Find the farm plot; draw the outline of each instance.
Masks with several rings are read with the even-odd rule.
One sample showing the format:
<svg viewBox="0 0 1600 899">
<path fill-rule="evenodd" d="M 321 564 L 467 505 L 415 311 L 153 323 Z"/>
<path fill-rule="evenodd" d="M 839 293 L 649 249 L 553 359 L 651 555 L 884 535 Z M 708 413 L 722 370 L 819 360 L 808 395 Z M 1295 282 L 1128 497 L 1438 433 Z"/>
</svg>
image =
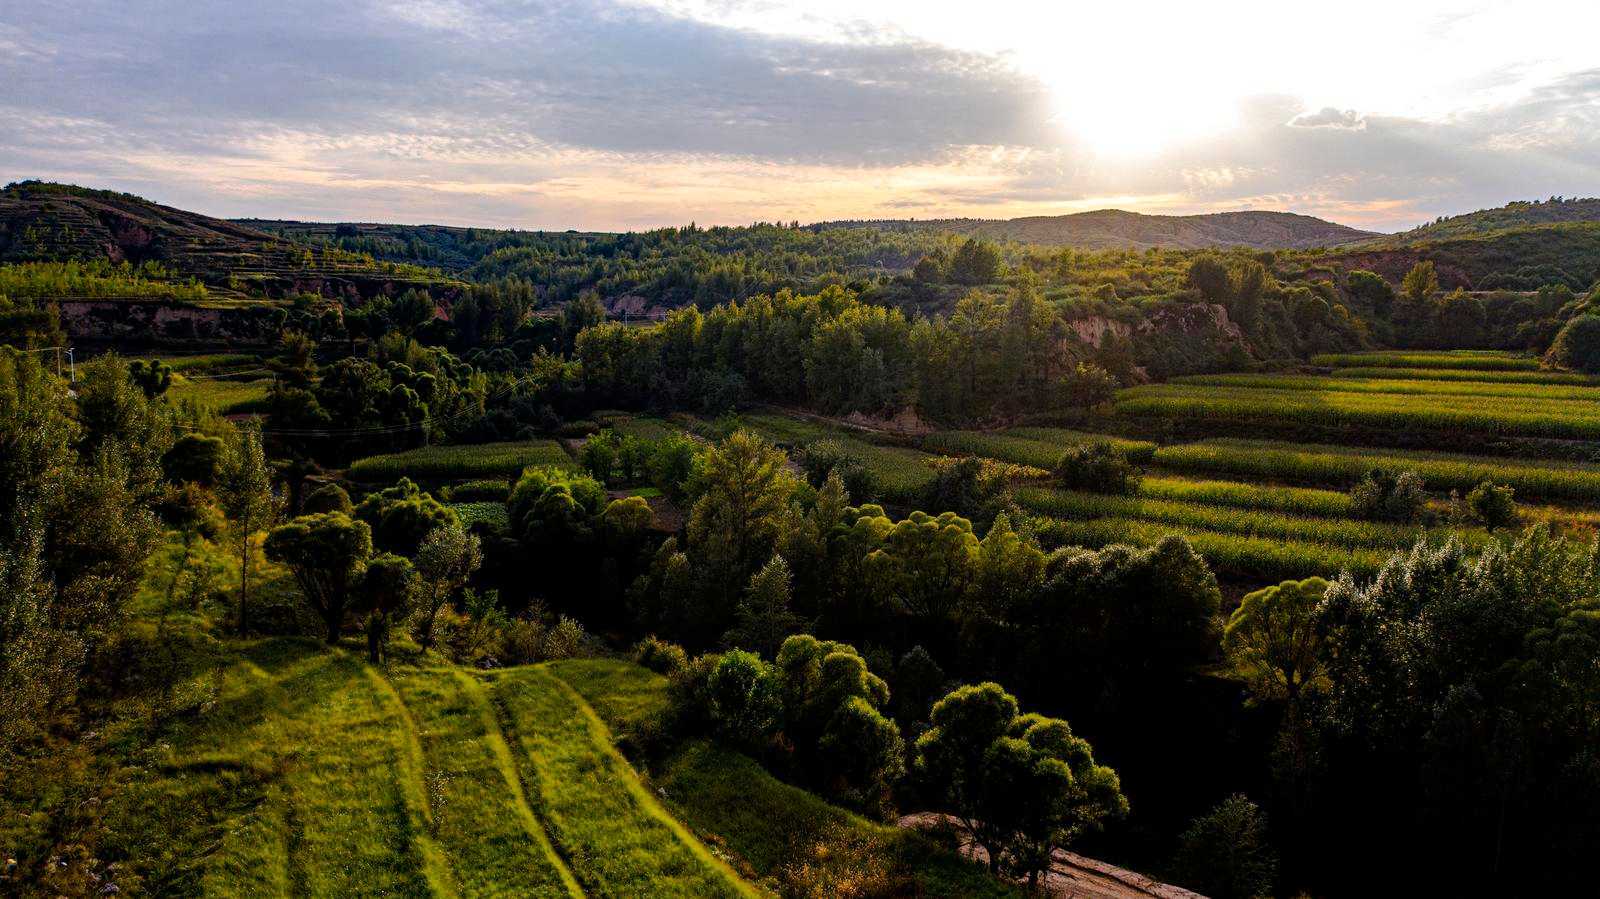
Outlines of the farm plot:
<svg viewBox="0 0 1600 899">
<path fill-rule="evenodd" d="M 945 431 L 933 433 L 923 438 L 922 445 L 925 449 L 948 455 L 971 455 L 1048 470 L 1054 467 L 1064 452 L 1070 447 L 1105 440 L 1120 449 L 1136 462 L 1147 462 L 1156 449 L 1155 443 L 1107 436 L 1066 429 L 1039 427 L 1018 427 L 994 432 L 960 431 Z"/>
<path fill-rule="evenodd" d="M 397 453 L 361 458 L 350 466 L 349 475 L 353 480 L 370 482 L 392 480 L 402 477 L 437 480 L 460 480 L 501 476 L 509 478 L 530 465 L 572 465 L 571 458 L 556 440 L 549 439 L 469 445 L 428 446 Z"/>
<path fill-rule="evenodd" d="M 822 440 L 834 441 L 858 458 L 871 475 L 881 494 L 879 498 L 892 502 L 913 503 L 934 477 L 933 465 L 938 456 L 911 448 L 874 443 L 845 429 L 833 428 L 821 423 L 774 414 L 744 415 L 740 422 L 768 439 L 795 448 Z"/>
<path fill-rule="evenodd" d="M 1562 371 L 1493 371 L 1461 369 L 1398 368 L 1372 367 L 1341 367 L 1333 370 L 1331 377 L 1339 379 L 1356 378 L 1383 378 L 1413 380 L 1456 381 L 1475 381 L 1500 383 L 1578 385 L 1600 386 L 1600 377 Z"/>
<path fill-rule="evenodd" d="M 1534 357 L 1501 351 L 1481 350 L 1453 350 L 1449 351 L 1387 351 L 1360 353 L 1321 354 L 1312 357 L 1311 364 L 1338 367 L 1383 367 L 1480 370 L 1485 371 L 1537 371 L 1540 367 L 1540 361 Z"/>
<path fill-rule="evenodd" d="M 1149 417 L 1248 421 L 1295 422 L 1310 425 L 1336 425 L 1400 430 L 1419 429 L 1513 436 L 1589 440 L 1600 439 L 1600 405 L 1591 401 L 1497 396 L 1446 395 L 1421 398 L 1402 394 L 1288 390 L 1179 384 L 1165 384 L 1133 388 L 1119 393 L 1115 406 L 1120 414 Z"/>
<path fill-rule="evenodd" d="M 1472 379 L 1448 380 L 1400 378 L 1390 374 L 1379 374 L 1364 378 L 1335 378 L 1301 375 L 1223 374 L 1187 376 L 1174 379 L 1168 383 L 1196 386 L 1263 389 L 1315 393 L 1323 392 L 1389 394 L 1426 397 L 1433 396 L 1466 396 L 1511 397 L 1535 400 L 1581 400 L 1593 403 L 1600 401 L 1600 386 L 1589 385 L 1538 383 L 1513 383 Z"/>
</svg>

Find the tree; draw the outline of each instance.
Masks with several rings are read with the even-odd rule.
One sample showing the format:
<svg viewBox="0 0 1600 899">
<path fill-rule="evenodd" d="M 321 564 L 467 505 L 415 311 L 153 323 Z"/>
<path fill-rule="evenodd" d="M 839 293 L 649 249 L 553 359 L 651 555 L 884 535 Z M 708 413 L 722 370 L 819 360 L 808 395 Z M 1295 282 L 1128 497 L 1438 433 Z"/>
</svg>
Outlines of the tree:
<svg viewBox="0 0 1600 899">
<path fill-rule="evenodd" d="M 364 609 L 367 613 L 366 630 L 369 662 L 378 664 L 385 654 L 393 622 L 406 614 L 415 591 L 415 573 L 412 563 L 403 557 L 386 553 L 373 558 L 367 563 L 362 580 L 362 600 Z"/>
<path fill-rule="evenodd" d="M 246 633 L 249 625 L 249 594 L 252 553 L 251 541 L 256 533 L 270 526 L 278 507 L 271 490 L 272 478 L 265 456 L 259 426 L 253 421 L 239 426 L 232 432 L 230 449 L 224 456 L 216 481 L 215 490 L 222 508 L 232 523 L 230 538 L 240 560 L 239 600 L 236 627 L 240 634 Z"/>
<path fill-rule="evenodd" d="M 437 501 L 431 494 L 422 491 L 408 478 L 402 478 L 396 485 L 368 495 L 354 510 L 354 516 L 371 525 L 375 544 L 383 550 L 405 554 L 414 554 L 424 537 L 438 528 L 460 523 L 453 509 Z"/>
<path fill-rule="evenodd" d="M 1224 628 L 1223 648 L 1234 671 L 1248 679 L 1257 695 L 1267 699 L 1286 699 L 1292 708 L 1297 708 L 1301 695 L 1308 687 L 1318 684 L 1325 675 L 1322 634 L 1318 630 L 1317 609 L 1328 587 L 1328 581 L 1314 577 L 1301 581 L 1287 581 L 1245 595 Z"/>
<path fill-rule="evenodd" d="M 365 523 L 340 513 L 318 513 L 299 517 L 273 529 L 266 538 L 265 549 L 268 557 L 289 567 L 305 598 L 322 618 L 326 628 L 326 642 L 331 645 L 338 642 L 346 608 L 351 598 L 351 594 L 372 552 L 371 528 Z"/>
<path fill-rule="evenodd" d="M 1087 412 L 1110 401 L 1114 397 L 1118 384 L 1116 378 L 1098 364 L 1080 362 L 1062 378 L 1059 389 L 1062 400 L 1067 406 Z"/>
<path fill-rule="evenodd" d="M 168 480 L 178 483 L 192 482 L 209 487 L 216 478 L 227 454 L 227 447 L 221 438 L 198 434 L 186 434 L 178 439 L 161 459 L 162 470 Z"/>
<path fill-rule="evenodd" d="M 732 597 L 756 568 L 770 558 L 797 481 L 787 468 L 788 456 L 752 432 L 741 430 L 707 451 L 702 460 L 698 497 L 693 506 L 687 528 L 688 547 L 691 557 L 706 568 L 713 584 L 718 586 L 724 597 Z"/>
<path fill-rule="evenodd" d="M 792 577 L 789 566 L 783 557 L 775 554 L 752 578 L 743 600 L 739 605 L 734 626 L 724 636 L 724 643 L 732 647 L 747 649 L 769 656 L 775 653 L 787 637 L 802 629 L 805 623 L 791 611 L 791 591 Z"/>
<path fill-rule="evenodd" d="M 445 525 L 430 532 L 421 542 L 416 555 L 416 571 L 420 581 L 423 604 L 416 627 L 416 636 L 424 652 L 433 646 L 435 622 L 440 610 L 482 564 L 482 556 L 480 537 L 469 533 L 458 522 Z"/>
<path fill-rule="evenodd" d="M 159 359 L 148 360 L 135 360 L 129 365 L 129 374 L 134 384 L 140 388 L 146 398 L 153 399 L 165 393 L 171 385 L 173 373 L 171 367 Z"/>
<path fill-rule="evenodd" d="M 1406 273 L 1401 284 L 1401 293 L 1417 307 L 1419 308 L 1440 289 L 1434 262 L 1425 260 L 1417 263 Z"/>
<path fill-rule="evenodd" d="M 971 236 L 957 250 L 950 264 L 949 273 L 950 279 L 956 283 L 971 286 L 994 283 L 998 278 L 1000 263 L 999 251 L 993 244 Z"/>
<path fill-rule="evenodd" d="M 760 748 L 781 726 L 782 707 L 777 682 L 769 666 L 755 653 L 736 650 L 722 655 L 711 671 L 706 682 L 710 719 L 724 738 L 748 748 Z"/>
<path fill-rule="evenodd" d="M 1225 303 L 1231 292 L 1230 274 L 1222 261 L 1213 255 L 1201 255 L 1191 262 L 1186 275 L 1187 284 L 1199 292 L 1203 300 L 1212 303 Z"/>
<path fill-rule="evenodd" d="M 1545 357 L 1545 363 L 1550 366 L 1564 368 L 1591 374 L 1600 372 L 1600 315 L 1584 314 L 1573 317 L 1561 328 Z"/>
<path fill-rule="evenodd" d="M 1518 516 L 1513 487 L 1507 486 L 1497 486 L 1491 481 L 1485 480 L 1468 493 L 1465 499 L 1466 506 L 1474 518 L 1483 524 L 1488 531 L 1492 532 L 1500 528 L 1514 524 Z"/>
<path fill-rule="evenodd" d="M 354 507 L 348 492 L 338 484 L 328 483 L 313 490 L 303 502 L 301 511 L 305 513 L 332 512 L 353 513 Z"/>
<path fill-rule="evenodd" d="M 1381 468 L 1374 468 L 1365 473 L 1362 479 L 1350 491 L 1351 510 L 1354 515 L 1364 519 L 1408 523 L 1416 521 L 1427 508 L 1427 496 L 1423 480 L 1417 472 L 1407 470 L 1397 474 Z"/>
<path fill-rule="evenodd" d="M 1020 715 L 1016 700 L 995 682 L 960 687 L 934 705 L 930 728 L 916 741 L 915 768 L 920 783 L 988 855 L 991 872 L 1007 869 L 1036 881 L 1038 872 L 1049 865 L 1051 853 L 1085 831 L 1099 827 L 1106 818 L 1126 814 L 1128 806 L 1115 771 L 1095 763 L 1089 743 L 1074 735 L 1065 721 L 1037 715 Z"/>
<path fill-rule="evenodd" d="M 1277 857 L 1266 838 L 1266 822 L 1258 807 L 1244 795 L 1235 793 L 1205 815 L 1196 819 L 1180 838 L 1180 846 L 1174 864 L 1182 883 L 1217 899 L 1256 899 L 1270 894 L 1277 872 Z"/>
<path fill-rule="evenodd" d="M 1109 441 L 1100 440 L 1070 448 L 1058 460 L 1055 473 L 1064 488 L 1123 495 L 1135 493 L 1141 480 L 1139 469 L 1131 463 L 1124 452 Z"/>
</svg>

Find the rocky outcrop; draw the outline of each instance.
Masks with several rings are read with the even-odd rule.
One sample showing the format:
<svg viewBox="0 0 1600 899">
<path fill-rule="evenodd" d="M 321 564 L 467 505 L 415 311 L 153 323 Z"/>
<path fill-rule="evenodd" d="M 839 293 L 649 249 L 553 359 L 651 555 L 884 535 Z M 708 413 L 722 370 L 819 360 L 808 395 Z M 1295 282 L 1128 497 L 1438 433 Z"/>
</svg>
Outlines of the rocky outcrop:
<svg viewBox="0 0 1600 899">
<path fill-rule="evenodd" d="M 135 302 L 123 300 L 83 300 L 59 302 L 61 324 L 72 340 L 90 342 L 105 341 L 131 344 L 174 345 L 196 344 L 265 345 L 275 339 L 284 317 L 283 309 L 263 304 L 237 307 L 205 307 L 188 304 L 161 302 Z"/>
</svg>

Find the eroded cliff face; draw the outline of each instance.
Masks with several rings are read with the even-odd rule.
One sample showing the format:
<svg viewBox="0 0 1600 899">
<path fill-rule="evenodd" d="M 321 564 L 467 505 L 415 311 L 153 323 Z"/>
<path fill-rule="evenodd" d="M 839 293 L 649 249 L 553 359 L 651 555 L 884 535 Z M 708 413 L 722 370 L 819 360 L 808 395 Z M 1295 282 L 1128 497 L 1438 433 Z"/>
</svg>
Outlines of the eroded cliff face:
<svg viewBox="0 0 1600 899">
<path fill-rule="evenodd" d="M 1253 359 L 1257 355 L 1248 338 L 1221 305 L 1205 303 L 1163 304 L 1134 324 L 1097 315 L 1070 320 L 1068 324 L 1079 340 L 1098 351 L 1111 337 L 1126 341 L 1136 362 L 1135 373 L 1141 377 L 1163 378 L 1177 375 L 1225 369 Z"/>
<path fill-rule="evenodd" d="M 59 302 L 61 324 L 69 336 L 76 341 L 98 341 L 170 345 L 223 343 L 245 345 L 266 345 L 274 339 L 283 321 L 283 309 L 264 305 L 237 307 L 202 307 L 177 303 L 106 300 L 83 300 Z"/>
</svg>

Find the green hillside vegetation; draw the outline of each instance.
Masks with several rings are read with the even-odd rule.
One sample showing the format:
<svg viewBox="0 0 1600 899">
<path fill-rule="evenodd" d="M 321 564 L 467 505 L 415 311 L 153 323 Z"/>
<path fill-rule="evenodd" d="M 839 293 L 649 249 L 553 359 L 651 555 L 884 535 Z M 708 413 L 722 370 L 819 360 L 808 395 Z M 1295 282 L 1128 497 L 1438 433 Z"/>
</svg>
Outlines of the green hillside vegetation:
<svg viewBox="0 0 1600 899">
<path fill-rule="evenodd" d="M 1394 235 L 1388 240 L 1401 242 L 1478 234 L 1531 225 L 1573 222 L 1600 221 L 1600 198 L 1573 198 L 1553 197 L 1548 200 L 1515 201 L 1498 208 L 1481 210 L 1456 216 L 1441 217 L 1429 224 Z"/>
</svg>

